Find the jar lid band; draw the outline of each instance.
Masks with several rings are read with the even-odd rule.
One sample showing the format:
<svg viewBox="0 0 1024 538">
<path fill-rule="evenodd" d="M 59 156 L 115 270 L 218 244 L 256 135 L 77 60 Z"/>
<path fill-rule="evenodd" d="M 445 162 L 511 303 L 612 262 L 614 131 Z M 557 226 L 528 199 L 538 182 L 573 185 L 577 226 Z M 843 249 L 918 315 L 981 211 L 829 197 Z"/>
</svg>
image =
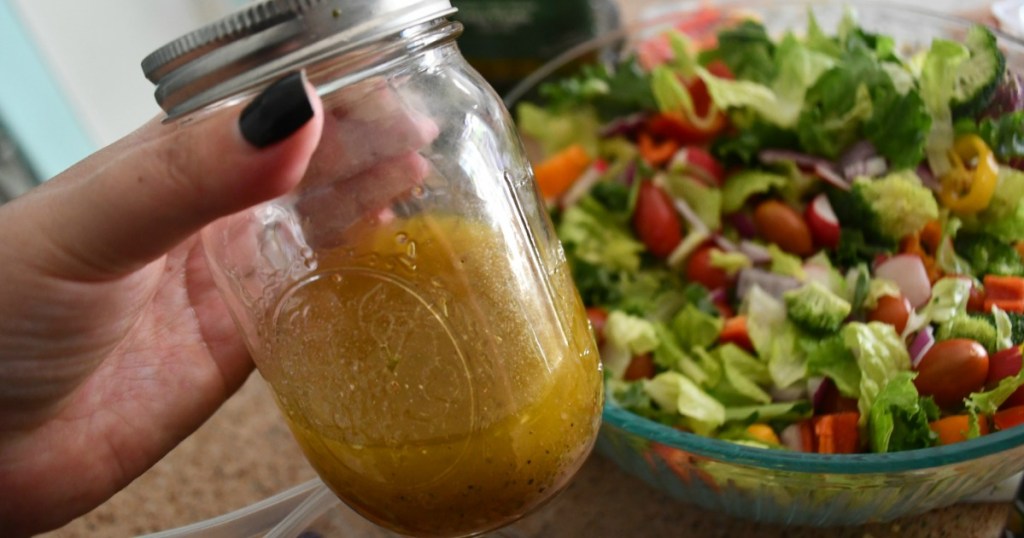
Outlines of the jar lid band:
<svg viewBox="0 0 1024 538">
<path fill-rule="evenodd" d="M 170 116 L 178 116 L 267 81 L 279 73 L 297 68 L 329 51 L 333 54 L 339 54 L 414 25 L 454 13 L 450 0 L 266 0 L 185 35 L 154 51 L 141 62 L 146 77 L 157 85 L 155 96 L 158 103 Z"/>
</svg>

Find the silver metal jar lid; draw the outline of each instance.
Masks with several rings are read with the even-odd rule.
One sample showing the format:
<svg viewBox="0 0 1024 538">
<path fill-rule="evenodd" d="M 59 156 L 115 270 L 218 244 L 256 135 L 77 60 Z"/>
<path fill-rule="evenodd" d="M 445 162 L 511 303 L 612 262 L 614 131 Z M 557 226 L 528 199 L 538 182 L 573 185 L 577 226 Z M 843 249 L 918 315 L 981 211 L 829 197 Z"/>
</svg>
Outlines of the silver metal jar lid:
<svg viewBox="0 0 1024 538">
<path fill-rule="evenodd" d="M 330 54 L 340 54 L 414 25 L 451 14 L 456 11 L 448 0 L 266 0 L 178 38 L 148 55 L 141 63 L 146 77 L 157 85 L 155 94 L 158 104 L 173 118 L 268 81 L 279 73 L 286 72 Z"/>
</svg>

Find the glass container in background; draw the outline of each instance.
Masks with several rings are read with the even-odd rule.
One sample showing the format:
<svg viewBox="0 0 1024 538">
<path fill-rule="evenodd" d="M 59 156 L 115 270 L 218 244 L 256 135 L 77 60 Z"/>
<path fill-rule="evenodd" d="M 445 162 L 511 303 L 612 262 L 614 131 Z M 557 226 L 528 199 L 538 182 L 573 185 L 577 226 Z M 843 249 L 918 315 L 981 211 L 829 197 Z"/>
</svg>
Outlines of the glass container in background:
<svg viewBox="0 0 1024 538">
<path fill-rule="evenodd" d="M 182 130 L 215 114 L 234 114 L 269 82 L 302 68 L 323 99 L 325 116 L 322 138 L 303 181 L 292 193 L 216 222 L 203 232 L 203 243 L 215 279 L 255 361 L 310 462 L 333 492 L 368 519 L 407 535 L 461 536 L 496 528 L 523 515 L 561 490 L 589 453 L 597 432 L 602 404 L 602 381 L 597 350 L 561 249 L 537 195 L 530 168 L 505 108 L 485 81 L 465 61 L 453 43 L 461 26 L 445 18 L 455 12 L 447 0 L 270 0 L 184 37 L 151 54 L 142 64 L 171 123 Z"/>
<path fill-rule="evenodd" d="M 459 47 L 471 65 L 478 70 L 499 93 L 503 94 L 554 57 L 574 46 L 616 28 L 619 24 L 619 11 L 615 0 L 454 0 L 459 12 L 455 17 L 466 28 L 459 40 Z M 578 60 L 565 69 L 570 69 L 597 57 L 596 53 Z"/>
</svg>

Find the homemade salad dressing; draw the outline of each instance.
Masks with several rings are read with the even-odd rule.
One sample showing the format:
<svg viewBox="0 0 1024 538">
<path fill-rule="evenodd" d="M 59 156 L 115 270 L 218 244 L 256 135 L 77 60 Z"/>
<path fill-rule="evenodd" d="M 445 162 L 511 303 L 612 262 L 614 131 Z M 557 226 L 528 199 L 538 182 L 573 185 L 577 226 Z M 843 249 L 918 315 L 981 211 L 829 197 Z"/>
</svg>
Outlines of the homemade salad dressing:
<svg viewBox="0 0 1024 538">
<path fill-rule="evenodd" d="M 529 270 L 529 264 L 508 263 L 499 232 L 461 218 L 412 217 L 352 235 L 353 242 L 318 256 L 318 270 L 285 293 L 265 329 L 271 341 L 260 371 L 270 383 L 298 441 L 322 478 L 341 498 L 365 516 L 404 533 L 450 535 L 490 528 L 518 517 L 565 484 L 592 445 L 601 411 L 601 372 L 588 321 L 563 264 L 547 277 L 554 301 L 565 313 L 552 310 L 544 291 L 521 286 L 534 280 L 515 273 Z M 507 296 L 532 296 L 537 300 L 507 301 Z"/>
</svg>

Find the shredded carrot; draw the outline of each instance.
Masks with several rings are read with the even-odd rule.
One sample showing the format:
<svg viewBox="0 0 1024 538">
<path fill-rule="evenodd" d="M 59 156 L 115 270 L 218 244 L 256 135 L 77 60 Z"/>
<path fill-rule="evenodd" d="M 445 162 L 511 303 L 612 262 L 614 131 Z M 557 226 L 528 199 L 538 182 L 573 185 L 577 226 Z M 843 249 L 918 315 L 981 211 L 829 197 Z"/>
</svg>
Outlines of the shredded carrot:
<svg viewBox="0 0 1024 538">
<path fill-rule="evenodd" d="M 555 199 L 564 193 L 584 172 L 592 160 L 585 150 L 580 144 L 573 144 L 534 166 L 534 175 L 539 188 L 543 196 L 548 199 Z"/>
<path fill-rule="evenodd" d="M 679 144 L 675 141 L 670 139 L 657 143 L 648 133 L 641 133 L 638 138 L 638 150 L 646 162 L 653 166 L 658 167 L 664 164 L 675 155 L 679 148 Z"/>
<path fill-rule="evenodd" d="M 939 266 L 934 256 L 922 246 L 922 233 L 915 233 L 906 236 L 901 240 L 900 251 L 903 253 L 917 255 L 922 261 L 929 279 L 933 284 L 943 276 L 943 272 Z"/>
<path fill-rule="evenodd" d="M 943 237 L 943 232 L 941 223 L 937 220 L 933 220 L 928 222 L 920 232 L 920 241 L 923 246 L 927 248 L 928 252 L 933 255 L 937 252 Z"/>
<path fill-rule="evenodd" d="M 738 315 L 732 317 L 726 318 L 719 336 L 719 342 L 724 343 L 732 343 L 749 351 L 753 351 L 753 346 L 748 333 L 746 316 L 742 315 Z"/>
<path fill-rule="evenodd" d="M 1014 247 L 1018 254 L 1023 260 L 1024 258 L 1024 241 L 1019 241 L 1014 244 Z"/>
<path fill-rule="evenodd" d="M 1005 311 L 1024 313 L 1024 277 L 987 275 L 983 279 L 985 291 L 985 311 L 990 311 L 993 305 Z"/>
<path fill-rule="evenodd" d="M 814 418 L 814 431 L 817 442 L 817 452 L 824 454 L 850 454 L 858 452 L 859 446 L 859 433 L 858 429 L 859 413 L 855 412 L 842 412 L 823 415 Z"/>
<path fill-rule="evenodd" d="M 952 415 L 937 420 L 930 423 L 930 427 L 938 436 L 938 441 L 940 445 L 947 445 L 967 440 L 967 434 L 969 430 L 969 419 L 968 415 Z M 988 419 L 984 416 L 978 416 L 980 433 L 984 435 L 989 432 Z"/>
<path fill-rule="evenodd" d="M 801 437 L 801 451 L 811 453 L 815 452 L 815 439 L 813 421 L 809 419 L 808 420 L 804 420 L 799 423 L 799 429 Z"/>
</svg>

